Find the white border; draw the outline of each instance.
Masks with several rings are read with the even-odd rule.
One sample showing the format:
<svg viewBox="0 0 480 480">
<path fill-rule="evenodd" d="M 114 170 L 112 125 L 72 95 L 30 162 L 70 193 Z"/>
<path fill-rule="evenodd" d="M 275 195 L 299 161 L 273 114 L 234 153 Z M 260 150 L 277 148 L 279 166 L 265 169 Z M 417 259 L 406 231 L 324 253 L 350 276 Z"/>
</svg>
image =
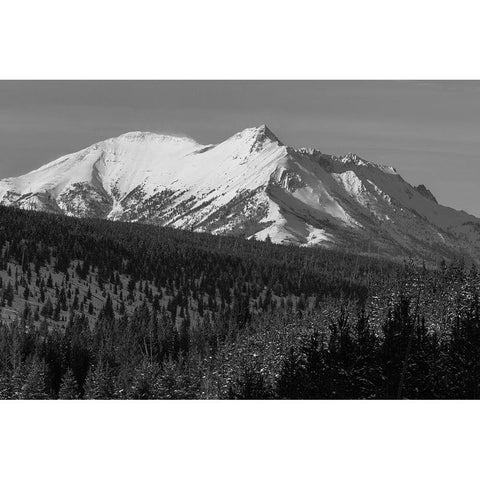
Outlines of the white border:
<svg viewBox="0 0 480 480">
<path fill-rule="evenodd" d="M 280 401 L 274 402 L 250 401 L 87 401 L 83 402 L 53 401 L 11 401 L 0 404 L 2 468 L 4 478 L 67 479 L 71 480 L 98 479 L 190 478 L 201 479 L 294 479 L 313 478 L 346 479 L 471 478 L 478 469 L 476 433 L 480 426 L 477 402 L 466 402 L 326 401 Z"/>
<path fill-rule="evenodd" d="M 20 2 L 2 2 L 0 32 L 1 51 L 0 78 L 125 79 L 273 79 L 409 79 L 413 78 L 478 79 L 480 75 L 478 56 L 478 11 L 475 2 L 434 0 L 404 0 L 400 2 L 380 0 L 293 1 L 225 0 L 186 0 L 170 1 L 148 0 L 125 1 L 85 0 L 73 3 L 60 0 L 24 0 Z"/>
<path fill-rule="evenodd" d="M 25 1 L 1 3 L 0 46 L 0 79 L 276 79 L 480 79 L 478 56 L 478 12 L 473 2 L 418 1 L 328 1 L 262 2 L 258 0 L 224 1 L 81 1 Z M 304 478 L 449 478 L 470 478 L 477 470 L 478 403 L 469 402 L 204 402 L 0 402 L 0 434 L 1 470 L 4 478 L 68 479 L 153 478 L 231 479 Z"/>
</svg>

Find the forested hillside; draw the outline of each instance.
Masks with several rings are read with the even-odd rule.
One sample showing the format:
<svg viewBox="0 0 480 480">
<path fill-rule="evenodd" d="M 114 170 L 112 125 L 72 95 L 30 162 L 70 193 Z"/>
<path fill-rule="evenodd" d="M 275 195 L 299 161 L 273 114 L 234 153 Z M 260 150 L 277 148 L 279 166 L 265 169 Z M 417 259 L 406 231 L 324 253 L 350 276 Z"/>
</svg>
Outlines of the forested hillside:
<svg viewBox="0 0 480 480">
<path fill-rule="evenodd" d="M 480 328 L 478 298 L 479 276 L 475 266 L 466 266 L 461 259 L 447 266 L 443 261 L 429 269 L 406 262 L 402 264 L 320 248 L 308 249 L 137 224 L 73 218 L 0 207 L 0 398 L 328 398 L 477 398 L 480 394 Z"/>
</svg>

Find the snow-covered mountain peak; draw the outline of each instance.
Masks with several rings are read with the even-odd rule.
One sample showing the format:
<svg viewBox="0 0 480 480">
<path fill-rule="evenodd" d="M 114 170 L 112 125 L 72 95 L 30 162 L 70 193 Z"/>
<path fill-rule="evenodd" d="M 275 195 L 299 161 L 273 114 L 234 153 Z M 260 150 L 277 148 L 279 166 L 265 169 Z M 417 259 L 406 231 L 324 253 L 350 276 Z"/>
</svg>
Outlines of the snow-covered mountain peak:
<svg viewBox="0 0 480 480">
<path fill-rule="evenodd" d="M 270 130 L 266 124 L 263 124 L 256 128 L 257 132 L 257 140 L 262 141 L 266 141 L 264 140 L 268 139 L 279 144 L 279 145 L 283 145 L 283 144 L 275 134 Z"/>
<path fill-rule="evenodd" d="M 271 142 L 275 143 L 280 146 L 283 146 L 283 144 L 273 132 L 264 124 L 256 127 L 250 127 L 243 130 L 232 136 L 231 139 L 233 139 L 252 144 L 258 143 L 260 145 L 266 142 Z"/>
<path fill-rule="evenodd" d="M 133 131 L 97 143 L 82 150 L 64 156 L 38 169 L 20 177 L 0 180 L 0 204 L 76 216 L 151 223 L 220 234 L 233 234 L 262 239 L 269 237 L 273 242 L 305 245 L 344 246 L 361 252 L 366 251 L 391 255 L 427 255 L 433 252 L 449 255 L 460 247 L 480 260 L 480 221 L 472 216 L 437 204 L 432 194 L 424 186 L 412 187 L 392 167 L 375 164 L 354 153 L 338 156 L 323 153 L 317 149 L 288 147 L 265 124 L 245 129 L 215 145 L 203 145 L 188 137 L 148 132 Z"/>
<path fill-rule="evenodd" d="M 134 142 L 141 142 L 145 141 L 150 142 L 160 142 L 183 143 L 189 143 L 199 145 L 196 141 L 186 136 L 150 132 L 146 131 L 130 131 L 132 132 L 127 132 L 117 137 L 108 140 L 115 141 L 120 141 L 124 140 Z"/>
</svg>

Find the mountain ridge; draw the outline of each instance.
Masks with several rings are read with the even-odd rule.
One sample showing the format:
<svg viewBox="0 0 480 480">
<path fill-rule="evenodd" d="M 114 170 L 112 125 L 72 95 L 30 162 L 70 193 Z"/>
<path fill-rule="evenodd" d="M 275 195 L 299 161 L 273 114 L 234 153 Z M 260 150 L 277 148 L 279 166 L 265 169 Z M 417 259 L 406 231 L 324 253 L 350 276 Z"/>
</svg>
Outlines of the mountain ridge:
<svg viewBox="0 0 480 480">
<path fill-rule="evenodd" d="M 214 145 L 203 145 L 190 138 L 147 132 L 134 131 L 98 142 L 86 148 L 64 156 L 22 176 L 0 180 L 0 204 L 8 205 L 74 216 L 149 223 L 218 234 L 230 234 L 282 243 L 290 243 L 307 246 L 345 246 L 385 256 L 453 257 L 457 252 L 480 260 L 480 249 L 476 246 L 480 235 L 480 220 L 472 215 L 440 205 L 425 186 L 414 187 L 404 180 L 394 167 L 376 164 L 353 153 L 340 156 L 326 154 L 317 149 L 295 148 L 286 145 L 265 125 L 247 128 Z"/>
</svg>

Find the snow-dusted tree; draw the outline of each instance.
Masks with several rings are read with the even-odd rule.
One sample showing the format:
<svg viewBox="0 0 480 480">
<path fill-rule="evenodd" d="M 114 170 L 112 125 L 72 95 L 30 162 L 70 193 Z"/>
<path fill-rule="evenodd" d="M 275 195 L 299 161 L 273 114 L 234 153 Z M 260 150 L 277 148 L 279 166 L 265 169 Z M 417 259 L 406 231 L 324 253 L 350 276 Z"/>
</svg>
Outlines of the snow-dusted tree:
<svg viewBox="0 0 480 480">
<path fill-rule="evenodd" d="M 46 392 L 45 385 L 46 370 L 45 365 L 41 363 L 37 360 L 34 360 L 31 366 L 27 375 L 26 380 L 20 391 L 20 399 L 47 399 L 48 397 Z"/>
<path fill-rule="evenodd" d="M 73 400 L 79 398 L 78 385 L 72 370 L 68 369 L 62 379 L 61 386 L 59 392 L 59 399 L 66 400 Z"/>
</svg>

